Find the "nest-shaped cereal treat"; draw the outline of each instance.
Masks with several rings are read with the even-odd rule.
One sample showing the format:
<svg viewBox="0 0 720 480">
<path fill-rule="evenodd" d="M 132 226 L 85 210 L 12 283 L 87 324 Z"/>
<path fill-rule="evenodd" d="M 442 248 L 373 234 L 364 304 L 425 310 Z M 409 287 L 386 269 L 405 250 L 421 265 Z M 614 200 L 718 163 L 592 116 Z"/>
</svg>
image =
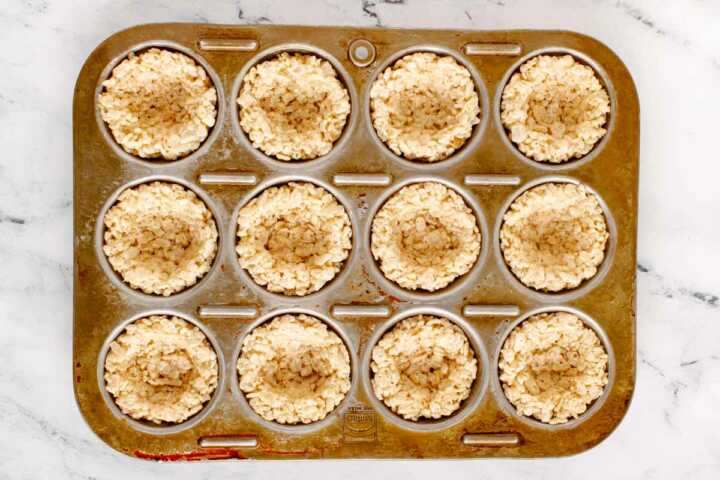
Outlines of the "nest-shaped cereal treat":
<svg viewBox="0 0 720 480">
<path fill-rule="evenodd" d="M 606 245 L 609 235 L 604 213 L 595 195 L 582 186 L 569 183 L 546 183 L 528 190 L 513 201 L 503 218 L 500 234 L 500 245 L 506 263 L 514 274 L 524 285 L 541 291 L 556 292 L 577 287 L 584 281 L 593 277 L 604 259 Z"/>
<path fill-rule="evenodd" d="M 342 133 L 351 109 L 348 91 L 339 79 L 336 71 L 329 62 L 314 55 L 283 52 L 275 58 L 262 62 L 251 68 L 244 78 L 238 98 L 240 125 L 254 146 L 268 155 L 284 161 L 313 159 L 328 153 Z"/>
<path fill-rule="evenodd" d="M 246 269 L 255 282 L 271 291 L 288 295 L 303 296 L 319 290 L 339 272 L 352 247 L 352 230 L 349 217 L 345 209 L 332 194 L 322 188 L 306 182 L 292 182 L 287 184 L 266 189 L 239 211 L 236 249 L 241 267 Z"/>
<path fill-rule="evenodd" d="M 381 140 L 395 153 L 408 159 L 425 162 L 433 162 L 445 159 L 462 146 L 471 135 L 475 124 L 479 123 L 480 110 L 479 99 L 471 74 L 452 57 L 426 52 L 420 52 L 404 56 L 381 73 L 373 84 L 370 93 L 370 103 L 373 126 Z"/>
<path fill-rule="evenodd" d="M 421 418 L 438 419 L 453 414 L 469 395 L 478 370 L 475 354 L 463 330 L 446 319 L 429 315 L 418 315 L 400 321 L 389 332 L 385 333 L 373 349 L 371 358 L 372 386 L 376 396 L 394 412 L 406 419 L 416 421 Z"/>
<path fill-rule="evenodd" d="M 305 424 L 321 420 L 336 408 L 345 397 L 350 388 L 350 359 L 347 348 L 341 338 L 322 321 L 304 314 L 285 314 L 257 327 L 245 338 L 237 365 L 240 387 L 254 411 L 265 419 L 283 424 Z"/>
<path fill-rule="evenodd" d="M 540 55 L 525 62 L 511 78 L 503 92 L 501 106 L 501 118 L 511 140 L 528 157 L 539 162 L 560 163 L 586 155 L 605 134 L 607 118 L 610 108 L 608 93 L 591 68 L 578 62 L 570 55 L 558 56 Z"/>
<path fill-rule="evenodd" d="M 104 219 L 105 230 L 103 250 L 112 268 L 133 288 L 147 293 L 167 296 L 178 292 L 197 283 L 210 269 L 218 248 L 218 232 L 211 212 L 202 200 L 192 191 L 174 183 L 156 181 L 130 188 L 122 192 L 115 203 L 107 212 Z"/>
<path fill-rule="evenodd" d="M 103 89 L 97 101 L 100 113 L 118 144 L 127 152 L 142 158 L 172 160 L 188 155 L 197 149 L 207 137 L 216 120 L 217 93 L 206 71 L 187 55 L 158 48 L 152 48 L 137 55 L 132 53 L 113 69 L 111 77 L 102 83 Z"/>
<path fill-rule="evenodd" d="M 107 390 L 113 397 L 120 410 L 134 419 L 149 421 L 158 424 L 165 422 L 172 423 L 182 422 L 201 410 L 210 399 L 218 384 L 218 363 L 216 353 L 201 330 L 188 322 L 177 317 L 155 315 L 132 322 L 111 344 L 105 360 L 105 371 L 104 376 Z"/>
<path fill-rule="evenodd" d="M 575 315 L 565 312 L 553 312 L 535 315 L 524 321 L 511 332 L 502 347 L 499 361 L 500 379 L 503 390 L 510 403 L 514 405 L 520 415 L 530 416 L 548 424 L 562 424 L 583 414 L 592 402 L 601 396 L 608 381 L 608 356 L 597 334 Z"/>
<path fill-rule="evenodd" d="M 480 252 L 481 236 L 475 215 L 458 193 L 440 183 L 434 181 L 407 185 L 389 198 L 377 213 L 372 224 L 371 251 L 385 277 L 406 289 L 434 291 L 449 285 L 453 280 L 469 271 L 475 263 Z"/>
</svg>

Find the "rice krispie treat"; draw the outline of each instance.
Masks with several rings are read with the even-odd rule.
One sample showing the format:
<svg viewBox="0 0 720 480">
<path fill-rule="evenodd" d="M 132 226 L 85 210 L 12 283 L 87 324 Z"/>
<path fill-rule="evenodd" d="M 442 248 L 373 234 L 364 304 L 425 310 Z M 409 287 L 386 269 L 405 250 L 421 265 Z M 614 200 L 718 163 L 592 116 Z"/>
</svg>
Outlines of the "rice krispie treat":
<svg viewBox="0 0 720 480">
<path fill-rule="evenodd" d="M 479 123 L 480 110 L 479 99 L 471 74 L 452 57 L 426 52 L 419 52 L 404 56 L 381 73 L 373 84 L 370 93 L 370 106 L 373 125 L 380 139 L 395 153 L 408 159 L 426 162 L 434 162 L 445 159 L 461 147 L 471 135 L 474 125 Z"/>
<path fill-rule="evenodd" d="M 328 153 L 342 133 L 351 109 L 348 91 L 339 79 L 336 71 L 328 61 L 311 54 L 291 53 L 284 52 L 272 59 L 264 61 L 251 68 L 244 78 L 238 98 L 240 125 L 254 146 L 268 155 L 284 161 L 313 159 Z"/>
<path fill-rule="evenodd" d="M 179 184 L 158 181 L 130 188 L 122 192 L 115 203 L 107 212 L 104 219 L 105 230 L 103 250 L 112 268 L 133 288 L 147 293 L 167 296 L 183 290 L 197 283 L 210 269 L 218 248 L 218 232 L 211 212 L 205 204 L 195 193 Z"/>
<path fill-rule="evenodd" d="M 501 106 L 501 118 L 511 140 L 524 155 L 536 161 L 554 163 L 560 163 L 586 155 L 605 134 L 607 118 L 610 108 L 610 100 L 607 92 L 591 68 L 578 62 L 570 55 L 558 56 L 540 55 L 525 62 L 511 78 L 503 92 Z"/>
<path fill-rule="evenodd" d="M 239 377 L 239 386 L 254 411 L 265 419 L 283 424 L 305 424 L 321 420 L 336 408 L 345 397 L 351 386 L 350 375 L 351 370 L 349 353 L 342 339 L 322 321 L 304 314 L 285 314 L 257 327 L 245 338 L 237 365 Z"/>
<path fill-rule="evenodd" d="M 98 105 L 102 119 L 106 122 L 116 141 L 127 152 L 142 158 L 172 160 L 188 155 L 197 149 L 207 137 L 216 120 L 217 93 L 206 71 L 191 58 L 181 53 L 157 48 L 151 48 L 139 54 L 132 53 L 112 70 L 112 75 L 102 83 L 103 90 L 98 98 Z"/>
<path fill-rule="evenodd" d="M 475 215 L 458 193 L 440 183 L 434 182 L 424 182 L 406 186 L 389 198 L 376 214 L 372 224 L 371 249 L 373 256 L 378 262 L 380 269 L 387 278 L 404 288 L 412 290 L 422 289 L 428 291 L 435 291 L 449 285 L 453 280 L 469 271 L 475 263 L 480 252 L 481 236 Z"/>
<path fill-rule="evenodd" d="M 175 316 L 154 315 L 132 322 L 111 344 L 105 360 L 105 371 L 104 376 L 107 391 L 112 395 L 120 410 L 134 419 L 145 420 L 158 424 L 165 422 L 172 423 L 181 423 L 201 410 L 210 399 L 218 384 L 218 363 L 216 353 L 201 330 L 190 323 Z"/>
<path fill-rule="evenodd" d="M 400 321 L 388 332 L 383 335 L 372 351 L 371 368 L 373 375 L 371 383 L 376 396 L 394 412 L 406 419 L 416 421 L 421 418 L 437 419 L 453 414 L 469 395 L 478 371 L 478 366 L 475 354 L 463 330 L 445 318 L 428 315 L 418 315 Z"/>
<path fill-rule="evenodd" d="M 334 196 L 324 189 L 307 182 L 293 182 L 268 188 L 238 211 L 237 250 L 239 264 L 248 272 L 255 282 L 271 291 L 288 295 L 303 296 L 319 290 L 339 272 L 352 247 L 352 229 L 348 214 Z"/>
<path fill-rule="evenodd" d="M 605 256 L 605 250 L 609 235 L 604 213 L 596 197 L 583 186 L 570 183 L 546 183 L 528 190 L 513 201 L 503 218 L 500 234 L 500 246 L 506 263 L 516 277 L 525 285 L 540 291 L 555 292 L 574 288 L 595 275 Z"/>
<path fill-rule="evenodd" d="M 562 424 L 583 414 L 592 402 L 601 396 L 608 381 L 608 356 L 597 334 L 575 315 L 565 312 L 553 312 L 535 315 L 524 321 L 512 331 L 502 346 L 499 362 L 500 379 L 504 393 L 520 415 L 530 416 L 548 424 Z"/>
</svg>

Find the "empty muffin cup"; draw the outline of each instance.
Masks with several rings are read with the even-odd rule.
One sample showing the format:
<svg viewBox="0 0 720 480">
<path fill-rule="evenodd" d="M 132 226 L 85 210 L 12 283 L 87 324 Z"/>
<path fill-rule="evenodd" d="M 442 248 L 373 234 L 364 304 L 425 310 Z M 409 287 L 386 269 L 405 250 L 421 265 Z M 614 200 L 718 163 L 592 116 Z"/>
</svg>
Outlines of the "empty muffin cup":
<svg viewBox="0 0 720 480">
<path fill-rule="evenodd" d="M 480 100 L 471 72 L 451 56 L 427 52 L 416 52 L 405 55 L 381 72 L 370 88 L 370 113 L 372 124 L 379 138 L 395 154 L 411 161 L 431 163 L 446 159 L 462 147 L 471 136 L 476 125 L 480 123 Z"/>
<path fill-rule="evenodd" d="M 110 77 L 102 82 L 97 105 L 100 115 L 117 143 L 129 154 L 148 160 L 174 160 L 187 156 L 199 148 L 208 136 L 216 121 L 218 93 L 206 70 L 188 55 L 168 49 L 153 47 L 136 54 L 132 52 L 112 70 Z"/>
<path fill-rule="evenodd" d="M 510 78 L 503 90 L 500 106 L 500 118 L 510 140 L 525 157 L 538 162 L 560 164 L 586 156 L 606 134 L 611 105 L 607 89 L 591 67 L 580 62 L 571 55 L 537 55 L 524 62 Z"/>
<path fill-rule="evenodd" d="M 314 54 L 297 52 L 282 52 L 253 66 L 242 79 L 238 96 L 236 100 L 239 108 L 239 126 L 248 137 L 253 146 L 272 158 L 283 161 L 311 160 L 328 154 L 342 134 L 351 111 L 351 102 L 348 90 L 330 62 Z"/>
<path fill-rule="evenodd" d="M 152 295 L 168 296 L 182 291 L 194 285 L 208 273 L 216 256 L 218 248 L 218 233 L 213 214 L 205 203 L 191 190 L 177 183 L 162 181 L 153 181 L 124 189 L 103 217 L 103 251 L 111 267 L 127 285 L 133 289 Z"/>
<path fill-rule="evenodd" d="M 323 321 L 304 313 L 285 313 L 277 316 L 255 327 L 243 340 L 237 364 L 238 386 L 252 410 L 263 419 L 282 425 L 295 426 L 320 422 L 339 406 L 351 389 L 351 361 L 347 346 L 341 337 Z"/>
</svg>

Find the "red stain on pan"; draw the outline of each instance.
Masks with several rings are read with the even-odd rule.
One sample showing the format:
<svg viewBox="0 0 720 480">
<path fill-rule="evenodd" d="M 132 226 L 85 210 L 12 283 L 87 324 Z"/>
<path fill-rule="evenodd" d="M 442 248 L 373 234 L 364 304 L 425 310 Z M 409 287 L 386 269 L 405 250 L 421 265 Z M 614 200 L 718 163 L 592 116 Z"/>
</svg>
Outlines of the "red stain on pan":
<svg viewBox="0 0 720 480">
<path fill-rule="evenodd" d="M 149 460 L 162 461 L 188 461 L 211 460 L 240 459 L 247 459 L 239 451 L 228 448 L 214 448 L 178 453 L 172 453 L 168 454 L 144 452 L 136 449 L 133 454 L 138 458 Z"/>
<path fill-rule="evenodd" d="M 265 448 L 261 449 L 261 451 L 266 454 L 270 455 L 285 456 L 296 456 L 303 457 L 308 456 L 309 452 L 307 450 L 297 451 L 281 451 Z"/>
</svg>

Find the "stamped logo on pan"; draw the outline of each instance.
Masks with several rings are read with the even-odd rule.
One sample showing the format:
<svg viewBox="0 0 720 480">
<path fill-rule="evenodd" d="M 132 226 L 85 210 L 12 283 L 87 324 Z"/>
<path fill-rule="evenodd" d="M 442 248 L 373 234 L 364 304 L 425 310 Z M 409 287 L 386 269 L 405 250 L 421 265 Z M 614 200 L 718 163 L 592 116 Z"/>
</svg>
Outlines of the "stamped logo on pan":
<svg viewBox="0 0 720 480">
<path fill-rule="evenodd" d="M 373 442 L 377 440 L 377 421 L 376 414 L 373 410 L 362 404 L 358 404 L 351 407 L 343 414 L 343 437 L 345 442 Z"/>
</svg>

